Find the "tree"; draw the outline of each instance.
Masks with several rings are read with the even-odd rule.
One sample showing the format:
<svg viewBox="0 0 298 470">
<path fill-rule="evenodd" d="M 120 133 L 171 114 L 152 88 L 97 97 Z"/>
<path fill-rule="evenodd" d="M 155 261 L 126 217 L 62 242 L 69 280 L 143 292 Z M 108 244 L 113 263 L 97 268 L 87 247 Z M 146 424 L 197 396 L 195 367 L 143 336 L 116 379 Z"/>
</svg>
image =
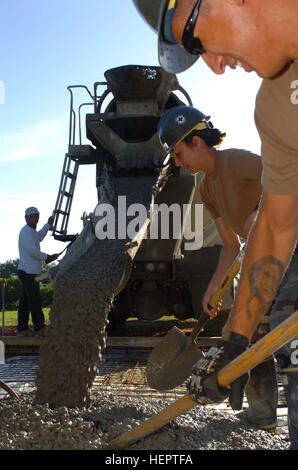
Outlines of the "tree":
<svg viewBox="0 0 298 470">
<path fill-rule="evenodd" d="M 4 298 L 5 302 L 4 302 L 6 310 L 17 310 L 19 305 L 19 300 L 21 289 L 21 282 L 18 276 L 10 275 L 5 281 Z M 50 282 L 44 282 L 40 284 L 40 291 L 41 295 L 42 307 L 48 307 L 51 305 L 53 296 L 53 289 Z M 0 277 L 1 292 L 0 297 L 2 307 L 2 280 Z"/>
<path fill-rule="evenodd" d="M 8 310 L 16 310 L 18 307 L 18 303 L 21 290 L 21 282 L 17 276 L 12 275 L 7 278 L 6 279 L 4 296 L 5 294 L 5 308 Z M 1 306 L 2 304 L 2 288 L 1 290 Z M 0 279 L 1 283 L 2 286 L 2 279 Z"/>
<path fill-rule="evenodd" d="M 1 291 L 0 296 L 1 302 L 0 306 L 2 306 L 2 279 L 6 280 L 5 287 L 5 309 L 10 310 L 17 310 L 18 308 L 21 289 L 21 281 L 17 275 L 19 260 L 18 258 L 14 260 L 9 260 L 3 263 L 0 263 L 0 275 Z M 42 302 L 42 307 L 49 307 L 52 301 L 53 295 L 53 289 L 49 281 L 43 281 L 40 285 L 40 290 Z M 57 263 L 53 262 L 47 265 L 42 261 L 42 272 L 46 272 L 51 268 L 57 265 Z"/>
<path fill-rule="evenodd" d="M 9 260 L 3 263 L 0 263 L 0 277 L 4 278 L 8 278 L 11 275 L 17 275 L 18 266 L 19 262 L 19 260 L 18 258 L 14 260 Z"/>
<path fill-rule="evenodd" d="M 0 277 L 5 279 L 10 277 L 10 275 L 17 275 L 19 260 L 19 258 L 18 258 L 14 260 L 8 260 L 4 263 L 0 263 Z M 55 267 L 58 263 L 54 261 L 54 262 L 51 263 L 47 265 L 45 262 L 42 262 L 42 267 L 41 272 L 43 273 L 49 270 L 50 268 Z"/>
</svg>

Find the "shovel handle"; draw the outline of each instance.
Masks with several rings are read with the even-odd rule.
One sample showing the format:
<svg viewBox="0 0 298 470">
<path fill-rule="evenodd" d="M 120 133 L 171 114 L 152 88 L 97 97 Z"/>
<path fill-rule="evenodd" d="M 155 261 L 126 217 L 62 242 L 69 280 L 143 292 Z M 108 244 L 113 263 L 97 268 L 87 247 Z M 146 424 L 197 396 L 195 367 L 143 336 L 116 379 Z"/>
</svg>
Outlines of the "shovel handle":
<svg viewBox="0 0 298 470">
<path fill-rule="evenodd" d="M 1 380 L 0 381 L 0 387 L 4 389 L 6 391 L 12 396 L 16 398 L 18 398 L 18 394 L 6 383 Z"/>
<path fill-rule="evenodd" d="M 298 334 L 298 311 L 296 311 L 269 333 L 258 341 L 250 348 L 220 370 L 217 377 L 219 385 L 225 387 L 248 371 L 252 369 L 265 359 L 272 355 L 277 350 L 290 341 Z"/>
<path fill-rule="evenodd" d="M 280 348 L 298 334 L 298 310 L 287 319 L 252 346 L 249 349 L 219 371 L 218 376 L 218 383 L 222 386 L 226 386 L 257 365 L 270 355 Z M 160 428 L 179 416 L 195 407 L 198 404 L 186 395 L 170 405 L 159 413 L 148 419 L 135 428 L 113 440 L 105 449 L 117 450 L 125 448 Z"/>
<path fill-rule="evenodd" d="M 231 284 L 234 278 L 237 274 L 240 268 L 243 255 L 243 249 L 236 258 L 230 268 L 220 287 L 210 300 L 208 307 L 211 308 L 218 302 L 222 299 L 227 289 Z M 193 342 L 202 329 L 210 318 L 210 317 L 206 312 L 202 312 L 199 317 L 197 323 L 193 329 L 189 337 L 189 343 Z"/>
<path fill-rule="evenodd" d="M 237 274 L 241 266 L 241 263 L 243 255 L 243 251 L 241 251 L 232 264 L 229 269 L 226 276 L 223 281 L 219 289 L 218 290 L 211 299 L 209 303 L 209 306 L 213 307 L 217 302 L 221 300 L 225 293 L 227 289 L 231 284 L 233 280 Z"/>
<path fill-rule="evenodd" d="M 192 330 L 190 335 L 188 339 L 188 344 L 189 344 L 195 341 L 196 338 L 202 329 L 208 321 L 209 319 L 210 321 L 210 317 L 207 313 L 203 312 L 204 313 L 201 313 L 196 324 Z"/>
</svg>

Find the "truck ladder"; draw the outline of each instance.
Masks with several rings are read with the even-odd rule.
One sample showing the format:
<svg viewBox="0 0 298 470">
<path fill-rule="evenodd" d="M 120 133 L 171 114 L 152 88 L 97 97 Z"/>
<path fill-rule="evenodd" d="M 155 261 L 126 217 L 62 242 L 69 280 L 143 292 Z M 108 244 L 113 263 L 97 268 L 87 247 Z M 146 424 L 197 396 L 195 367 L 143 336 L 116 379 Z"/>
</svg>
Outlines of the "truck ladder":
<svg viewBox="0 0 298 470">
<path fill-rule="evenodd" d="M 54 211 L 53 235 L 56 239 L 55 234 L 65 235 L 67 233 L 67 229 L 71 207 L 75 188 L 79 165 L 79 162 L 72 157 L 66 152 L 65 156 L 58 194 Z M 58 226 L 58 221 L 60 223 Z"/>
</svg>

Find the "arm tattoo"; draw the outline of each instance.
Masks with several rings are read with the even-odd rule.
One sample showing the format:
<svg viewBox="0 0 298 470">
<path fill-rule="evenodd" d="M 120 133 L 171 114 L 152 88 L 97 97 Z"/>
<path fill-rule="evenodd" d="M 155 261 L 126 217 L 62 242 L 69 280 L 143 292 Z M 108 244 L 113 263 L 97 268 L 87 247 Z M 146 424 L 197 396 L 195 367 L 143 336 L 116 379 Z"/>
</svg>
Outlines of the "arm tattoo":
<svg viewBox="0 0 298 470">
<path fill-rule="evenodd" d="M 254 262 L 250 269 L 249 278 L 251 293 L 247 303 L 246 309 L 248 317 L 252 319 L 252 313 L 250 309 L 250 304 L 254 298 L 258 301 L 258 315 L 263 316 L 269 309 L 274 299 L 284 272 L 284 266 L 282 262 L 273 256 L 269 255 Z"/>
</svg>

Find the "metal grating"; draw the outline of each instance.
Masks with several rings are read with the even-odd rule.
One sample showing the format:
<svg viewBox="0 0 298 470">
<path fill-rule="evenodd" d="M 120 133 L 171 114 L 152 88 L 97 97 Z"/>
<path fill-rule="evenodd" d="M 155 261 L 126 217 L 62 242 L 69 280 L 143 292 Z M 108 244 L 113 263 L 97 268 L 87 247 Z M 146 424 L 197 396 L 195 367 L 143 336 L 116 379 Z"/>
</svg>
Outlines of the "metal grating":
<svg viewBox="0 0 298 470">
<path fill-rule="evenodd" d="M 152 398 L 150 399 L 167 398 L 177 399 L 185 394 L 185 388 L 181 386 L 172 391 L 164 392 L 160 392 L 152 389 L 147 385 L 145 373 L 147 360 L 151 351 L 129 350 L 122 353 L 118 352 L 103 354 L 104 363 L 98 365 L 98 373 L 94 381 L 93 388 L 96 390 L 102 390 L 112 392 L 117 392 L 118 395 L 132 397 L 134 396 Z"/>
</svg>

